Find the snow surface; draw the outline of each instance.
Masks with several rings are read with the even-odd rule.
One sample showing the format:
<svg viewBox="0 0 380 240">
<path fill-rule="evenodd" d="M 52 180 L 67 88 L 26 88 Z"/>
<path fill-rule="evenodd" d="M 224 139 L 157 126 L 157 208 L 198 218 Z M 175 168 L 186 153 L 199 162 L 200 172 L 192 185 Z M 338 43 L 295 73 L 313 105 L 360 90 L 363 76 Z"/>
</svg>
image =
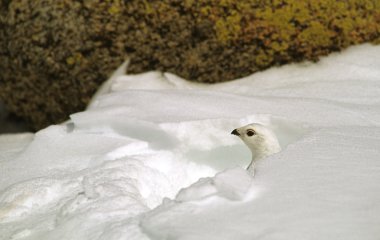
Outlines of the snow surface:
<svg viewBox="0 0 380 240">
<path fill-rule="evenodd" d="M 380 239 L 380 57 L 380 46 L 361 45 L 325 58 L 318 63 L 295 64 L 268 70 L 240 80 L 214 85 L 193 84 L 168 73 L 153 72 L 137 75 L 120 75 L 127 63 L 123 65 L 98 93 L 86 111 L 72 115 L 68 123 L 49 127 L 35 134 L 0 135 L 0 239 L 58 240 L 185 239 L 237 239 L 241 240 L 262 239 L 324 239 Z M 256 174 L 253 179 L 244 169 L 250 161 L 250 152 L 236 136 L 230 135 L 231 130 L 252 122 L 258 122 L 271 128 L 277 135 L 283 150 L 256 164 Z"/>
</svg>

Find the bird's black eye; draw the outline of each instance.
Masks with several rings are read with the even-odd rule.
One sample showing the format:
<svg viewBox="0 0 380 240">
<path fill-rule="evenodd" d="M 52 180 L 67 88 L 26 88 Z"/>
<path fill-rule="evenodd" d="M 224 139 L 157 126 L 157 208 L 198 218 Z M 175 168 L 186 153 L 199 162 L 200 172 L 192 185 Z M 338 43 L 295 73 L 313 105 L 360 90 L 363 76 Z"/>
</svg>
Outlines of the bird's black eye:
<svg viewBox="0 0 380 240">
<path fill-rule="evenodd" d="M 247 135 L 250 137 L 255 135 L 256 133 L 254 130 L 250 129 L 248 130 L 247 131 Z"/>
</svg>

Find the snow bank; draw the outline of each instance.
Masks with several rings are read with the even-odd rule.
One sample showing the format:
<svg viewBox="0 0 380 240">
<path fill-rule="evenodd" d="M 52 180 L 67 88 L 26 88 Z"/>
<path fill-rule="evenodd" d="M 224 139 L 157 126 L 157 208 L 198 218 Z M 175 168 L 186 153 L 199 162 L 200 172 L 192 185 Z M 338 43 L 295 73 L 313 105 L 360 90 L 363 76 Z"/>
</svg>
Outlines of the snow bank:
<svg viewBox="0 0 380 240">
<path fill-rule="evenodd" d="M 307 63 L 274 68 L 237 81 L 213 85 L 193 84 L 169 73 L 150 72 L 138 75 L 121 75 L 125 63 L 96 95 L 86 111 L 74 114 L 66 124 L 49 127 L 35 134 L 0 136 L 0 239 L 57 240 L 68 239 L 72 240 L 167 239 L 378 239 L 380 216 L 380 111 L 380 47 L 365 45 L 352 48 L 340 54 L 332 55 L 315 64 Z M 250 151 L 235 137 L 230 135 L 231 130 L 252 122 L 257 122 L 272 128 L 278 137 L 283 151 L 257 163 L 256 175 L 253 179 L 244 169 L 250 161 Z"/>
</svg>

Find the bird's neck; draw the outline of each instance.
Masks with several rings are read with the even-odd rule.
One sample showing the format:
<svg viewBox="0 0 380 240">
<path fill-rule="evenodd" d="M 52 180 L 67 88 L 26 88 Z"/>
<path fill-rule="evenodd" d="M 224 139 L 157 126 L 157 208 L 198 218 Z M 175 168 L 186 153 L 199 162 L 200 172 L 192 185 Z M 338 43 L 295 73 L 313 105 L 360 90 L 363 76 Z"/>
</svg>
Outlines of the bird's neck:
<svg viewBox="0 0 380 240">
<path fill-rule="evenodd" d="M 252 151 L 252 159 L 250 164 L 248 165 L 247 170 L 249 172 L 253 175 L 255 174 L 255 163 L 259 160 L 264 158 L 276 152 L 269 153 L 269 152 L 264 153 L 266 152 L 259 152 L 259 153 Z"/>
<path fill-rule="evenodd" d="M 252 162 L 254 162 L 264 158 L 274 153 L 273 151 L 273 153 L 268 151 L 259 151 L 261 152 L 256 151 L 252 151 Z"/>
</svg>

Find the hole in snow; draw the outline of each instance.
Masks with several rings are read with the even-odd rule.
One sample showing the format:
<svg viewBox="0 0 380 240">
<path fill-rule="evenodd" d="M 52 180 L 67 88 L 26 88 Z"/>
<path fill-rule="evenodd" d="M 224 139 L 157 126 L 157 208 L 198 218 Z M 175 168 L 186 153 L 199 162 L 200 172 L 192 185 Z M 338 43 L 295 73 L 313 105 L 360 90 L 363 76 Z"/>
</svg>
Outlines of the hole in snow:
<svg viewBox="0 0 380 240">
<path fill-rule="evenodd" d="M 290 144 L 291 144 L 299 140 L 305 136 L 309 131 L 309 127 L 305 124 L 293 122 L 280 118 L 273 117 L 275 118 L 272 118 L 270 126 L 275 133 L 283 150 Z"/>
<path fill-rule="evenodd" d="M 205 165 L 210 167 L 216 171 L 219 172 L 229 168 L 231 168 L 239 166 L 243 167 L 249 164 L 251 158 L 251 154 L 247 147 L 242 144 L 238 145 L 224 146 L 213 149 L 207 151 L 203 150 L 192 150 L 186 153 L 186 157 L 195 163 L 201 165 Z"/>
<path fill-rule="evenodd" d="M 282 149 L 303 137 L 307 132 L 307 128 L 298 123 L 290 122 L 284 119 L 267 116 L 261 116 L 259 117 L 248 117 L 240 121 L 234 120 L 218 119 L 188 122 L 166 124 L 160 125 L 166 134 L 177 140 L 176 149 L 173 150 L 174 154 L 174 160 L 171 164 L 179 164 L 177 169 L 172 172 L 165 173 L 171 178 L 169 182 L 176 182 L 172 185 L 172 189 L 166 192 L 161 192 L 162 195 L 155 198 L 161 200 L 155 203 L 159 204 L 164 197 L 174 198 L 179 190 L 197 182 L 200 178 L 209 177 L 213 177 L 216 173 L 221 172 L 227 169 L 238 167 L 245 169 L 251 161 L 251 153 L 241 140 L 230 134 L 231 130 L 235 128 L 249 123 L 256 122 L 262 123 L 273 130 L 278 138 Z M 158 169 L 161 162 L 156 162 Z M 177 175 L 170 176 L 173 172 Z M 179 172 L 182 167 L 183 173 Z"/>
<path fill-rule="evenodd" d="M 223 129 L 219 129 L 220 132 L 223 132 L 227 135 L 223 137 L 230 140 L 224 142 L 224 146 L 220 141 L 214 141 L 213 147 L 207 149 L 193 148 L 186 152 L 186 158 L 200 165 L 208 166 L 219 172 L 229 168 L 240 166 L 241 167 L 246 168 L 251 161 L 251 152 L 240 139 L 235 136 L 229 134 L 232 129 L 254 122 L 260 123 L 270 128 L 276 135 L 283 151 L 288 145 L 300 140 L 308 132 L 308 128 L 302 124 L 293 122 L 283 119 L 269 116 L 261 117 L 251 117 L 244 118 L 240 123 L 235 123 L 234 125 L 228 124 Z M 211 139 L 216 136 L 208 137 Z"/>
</svg>

